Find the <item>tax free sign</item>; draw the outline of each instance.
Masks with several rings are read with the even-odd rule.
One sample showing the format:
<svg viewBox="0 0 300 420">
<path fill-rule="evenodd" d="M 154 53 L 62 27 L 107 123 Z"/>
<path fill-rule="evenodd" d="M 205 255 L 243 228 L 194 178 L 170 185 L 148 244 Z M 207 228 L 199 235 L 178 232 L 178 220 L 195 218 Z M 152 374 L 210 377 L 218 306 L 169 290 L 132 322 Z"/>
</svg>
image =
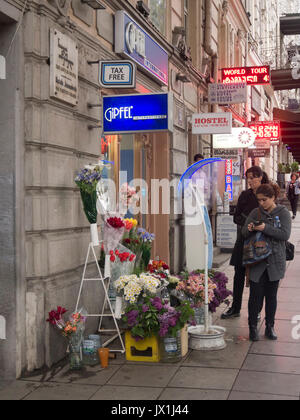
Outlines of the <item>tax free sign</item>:
<svg viewBox="0 0 300 420">
<path fill-rule="evenodd" d="M 103 134 L 109 134 L 134 133 L 147 132 L 173 131 L 173 95 L 170 93 L 163 93 L 159 94 L 145 94 L 114 96 L 103 96 Z"/>
</svg>

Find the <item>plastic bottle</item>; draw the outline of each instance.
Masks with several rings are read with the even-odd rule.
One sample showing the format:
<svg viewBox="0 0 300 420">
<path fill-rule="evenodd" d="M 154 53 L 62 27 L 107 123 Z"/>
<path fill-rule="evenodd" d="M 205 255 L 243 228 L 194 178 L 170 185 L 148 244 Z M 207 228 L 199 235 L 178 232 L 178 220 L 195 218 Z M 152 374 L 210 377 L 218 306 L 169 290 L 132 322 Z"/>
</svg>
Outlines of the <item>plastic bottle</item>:
<svg viewBox="0 0 300 420">
<path fill-rule="evenodd" d="M 93 340 L 84 340 L 83 343 L 82 347 L 83 359 L 83 363 L 86 365 L 93 366 L 97 364 L 99 364 L 99 360 L 97 352 L 95 348 L 95 341 Z"/>
<path fill-rule="evenodd" d="M 274 227 L 279 228 L 281 227 L 281 224 L 279 216 L 275 216 Z"/>
</svg>

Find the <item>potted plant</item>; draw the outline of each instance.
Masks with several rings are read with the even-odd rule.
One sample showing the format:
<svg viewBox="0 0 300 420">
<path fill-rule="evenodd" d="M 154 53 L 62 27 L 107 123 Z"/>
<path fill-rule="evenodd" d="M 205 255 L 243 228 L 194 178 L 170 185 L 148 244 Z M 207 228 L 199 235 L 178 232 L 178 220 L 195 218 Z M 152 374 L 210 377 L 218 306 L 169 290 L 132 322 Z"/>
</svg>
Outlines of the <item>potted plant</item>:
<svg viewBox="0 0 300 420">
<path fill-rule="evenodd" d="M 291 171 L 294 173 L 298 173 L 299 171 L 299 163 L 297 162 L 293 162 L 291 165 Z"/>
<path fill-rule="evenodd" d="M 290 180 L 291 168 L 290 164 L 286 164 L 285 167 L 285 181 L 288 182 Z"/>
</svg>

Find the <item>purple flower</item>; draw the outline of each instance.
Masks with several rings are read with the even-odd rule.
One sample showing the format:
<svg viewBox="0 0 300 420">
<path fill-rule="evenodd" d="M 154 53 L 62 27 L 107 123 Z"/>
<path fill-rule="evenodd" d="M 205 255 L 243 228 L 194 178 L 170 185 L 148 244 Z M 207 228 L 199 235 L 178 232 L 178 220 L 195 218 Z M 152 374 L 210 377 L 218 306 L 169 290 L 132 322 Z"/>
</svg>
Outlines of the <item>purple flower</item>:
<svg viewBox="0 0 300 420">
<path fill-rule="evenodd" d="M 149 307 L 147 305 L 143 304 L 142 309 L 142 310 L 145 314 L 148 310 L 149 312 Z"/>
</svg>

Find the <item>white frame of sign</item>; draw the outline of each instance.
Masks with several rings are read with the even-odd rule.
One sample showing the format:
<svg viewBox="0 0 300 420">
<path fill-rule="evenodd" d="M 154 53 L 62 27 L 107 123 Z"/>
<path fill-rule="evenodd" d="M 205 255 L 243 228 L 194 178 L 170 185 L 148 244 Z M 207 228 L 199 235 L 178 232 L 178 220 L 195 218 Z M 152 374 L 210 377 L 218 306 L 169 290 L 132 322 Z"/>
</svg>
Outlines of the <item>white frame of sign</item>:
<svg viewBox="0 0 300 420">
<path fill-rule="evenodd" d="M 127 61 L 123 60 L 125 61 L 100 61 L 99 64 L 99 85 L 105 88 L 135 88 L 136 86 L 136 66 L 133 62 Z M 105 74 L 104 73 L 105 66 L 127 66 L 130 68 L 131 76 L 128 82 L 126 82 L 120 83 L 119 81 L 115 82 L 105 82 L 104 80 Z"/>
</svg>

